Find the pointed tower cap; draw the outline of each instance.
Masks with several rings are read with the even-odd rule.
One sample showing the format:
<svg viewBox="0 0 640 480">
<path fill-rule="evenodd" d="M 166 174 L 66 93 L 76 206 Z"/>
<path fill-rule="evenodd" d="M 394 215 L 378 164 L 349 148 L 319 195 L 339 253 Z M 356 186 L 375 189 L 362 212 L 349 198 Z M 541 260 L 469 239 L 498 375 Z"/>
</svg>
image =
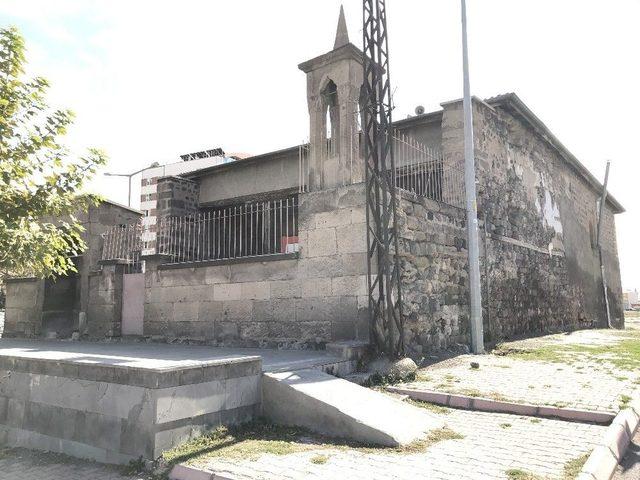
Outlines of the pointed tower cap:
<svg viewBox="0 0 640 480">
<path fill-rule="evenodd" d="M 350 43 L 348 33 L 343 6 L 341 5 L 335 41 L 334 50 Z"/>
</svg>

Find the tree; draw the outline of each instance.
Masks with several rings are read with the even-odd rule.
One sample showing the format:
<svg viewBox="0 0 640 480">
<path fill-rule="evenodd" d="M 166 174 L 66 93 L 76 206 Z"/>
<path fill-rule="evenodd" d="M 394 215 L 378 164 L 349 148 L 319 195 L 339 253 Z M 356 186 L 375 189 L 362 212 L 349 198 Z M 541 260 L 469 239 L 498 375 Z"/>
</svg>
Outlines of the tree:
<svg viewBox="0 0 640 480">
<path fill-rule="evenodd" d="M 44 78 L 25 79 L 24 67 L 26 63 L 24 41 L 16 27 L 0 29 L 0 282 L 6 275 L 21 276 L 31 275 L 41 277 L 66 274 L 75 270 L 71 257 L 79 254 L 87 247 L 81 237 L 83 229 L 74 215 L 100 200 L 95 196 L 81 194 L 84 184 L 105 161 L 105 156 L 97 149 L 90 149 L 86 156 L 70 159 L 69 151 L 59 142 L 74 118 L 70 110 L 50 110 L 45 98 L 49 85 Z"/>
</svg>

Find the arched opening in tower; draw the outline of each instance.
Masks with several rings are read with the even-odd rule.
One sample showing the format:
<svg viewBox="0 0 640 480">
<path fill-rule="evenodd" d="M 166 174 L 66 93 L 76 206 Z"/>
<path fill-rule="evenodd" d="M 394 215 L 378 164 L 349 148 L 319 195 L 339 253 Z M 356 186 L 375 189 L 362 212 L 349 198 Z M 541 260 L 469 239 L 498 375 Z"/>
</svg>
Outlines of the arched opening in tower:
<svg viewBox="0 0 640 480">
<path fill-rule="evenodd" d="M 340 118 L 337 85 L 330 79 L 326 86 L 321 92 L 325 117 L 325 124 L 324 133 L 326 141 L 326 151 L 329 156 L 337 155 L 339 151 Z"/>
</svg>

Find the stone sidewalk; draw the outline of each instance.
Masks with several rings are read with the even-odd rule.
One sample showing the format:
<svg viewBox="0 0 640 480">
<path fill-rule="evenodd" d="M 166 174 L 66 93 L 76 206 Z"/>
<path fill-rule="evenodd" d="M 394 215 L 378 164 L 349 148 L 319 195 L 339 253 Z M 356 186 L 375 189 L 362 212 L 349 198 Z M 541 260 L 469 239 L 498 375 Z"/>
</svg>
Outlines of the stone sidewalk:
<svg viewBox="0 0 640 480">
<path fill-rule="evenodd" d="M 0 479 L 5 480 L 145 480 L 144 476 L 129 476 L 123 475 L 118 467 L 74 459 L 67 456 L 20 449 L 5 449 L 0 451 Z"/>
<path fill-rule="evenodd" d="M 632 398 L 640 396 L 640 369 L 631 364 L 620 367 L 619 357 L 612 364 L 606 353 L 591 354 L 589 349 L 604 350 L 624 340 L 637 339 L 640 343 L 640 319 L 627 320 L 628 331 L 606 330 L 585 330 L 507 343 L 502 346 L 502 351 L 531 351 L 531 355 L 498 355 L 492 354 L 480 356 L 463 355 L 420 369 L 417 381 L 410 383 L 409 387 L 524 403 L 600 411 L 616 412 Z M 478 362 L 481 368 L 475 369 L 470 367 L 471 362 Z M 556 352 L 570 352 L 560 355 Z"/>
<path fill-rule="evenodd" d="M 511 415 L 443 409 L 441 415 L 451 430 L 464 436 L 462 439 L 446 440 L 431 446 L 425 452 L 407 454 L 378 452 L 372 453 L 349 449 L 321 449 L 286 455 L 266 454 L 255 460 L 233 460 L 216 457 L 194 462 L 194 466 L 239 480 L 313 479 L 346 478 L 353 480 L 401 479 L 426 478 L 433 480 L 470 479 L 508 479 L 507 471 L 530 472 L 546 479 L 565 479 L 564 470 L 567 463 L 588 454 L 607 427 L 542 419 L 533 419 Z"/>
</svg>

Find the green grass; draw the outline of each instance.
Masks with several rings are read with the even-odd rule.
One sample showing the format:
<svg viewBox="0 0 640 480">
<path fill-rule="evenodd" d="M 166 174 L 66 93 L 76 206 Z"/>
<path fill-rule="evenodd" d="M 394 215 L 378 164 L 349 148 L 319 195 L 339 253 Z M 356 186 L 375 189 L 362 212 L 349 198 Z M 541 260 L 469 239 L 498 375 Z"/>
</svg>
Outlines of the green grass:
<svg viewBox="0 0 640 480">
<path fill-rule="evenodd" d="M 324 464 L 328 461 L 329 457 L 325 455 L 316 455 L 310 459 L 311 463 L 316 464 Z"/>
<path fill-rule="evenodd" d="M 503 423 L 499 425 L 501 428 L 506 429 L 512 427 L 512 424 L 508 423 Z"/>
<path fill-rule="evenodd" d="M 543 477 L 534 474 L 520 469 L 510 469 L 505 472 L 509 480 L 543 480 Z"/>
<path fill-rule="evenodd" d="M 564 467 L 564 480 L 573 480 L 577 478 L 580 472 L 587 460 L 590 454 L 588 453 L 571 460 L 566 463 Z"/>
<path fill-rule="evenodd" d="M 562 344 L 553 344 L 532 348 L 512 347 L 504 344 L 500 345 L 494 350 L 495 354 L 526 360 L 556 363 L 562 363 L 571 365 L 576 362 L 587 360 L 602 364 L 606 363 L 620 370 L 634 371 L 640 368 L 640 337 L 636 331 L 628 331 L 624 338 L 616 343 L 604 345 Z M 620 332 L 609 332 L 615 334 Z"/>
<path fill-rule="evenodd" d="M 418 400 L 408 399 L 404 402 L 414 406 L 425 409 L 437 414 L 442 414 L 446 415 L 450 414 L 451 410 L 443 406 L 428 402 Z"/>
<path fill-rule="evenodd" d="M 582 468 L 586 462 L 590 454 L 588 453 L 568 461 L 564 466 L 562 480 L 575 480 L 578 476 Z M 508 480 L 545 480 L 545 477 L 540 476 L 524 470 L 518 469 L 512 469 L 505 472 L 507 476 Z"/>
<path fill-rule="evenodd" d="M 429 382 L 433 380 L 433 377 L 432 377 L 424 372 L 418 371 L 416 375 L 416 380 L 419 381 Z"/>
<path fill-rule="evenodd" d="M 537 418 L 532 418 L 531 417 L 530 422 L 536 424 L 541 423 L 541 419 Z"/>
<path fill-rule="evenodd" d="M 222 458 L 234 460 L 255 460 L 264 454 L 285 455 L 301 452 L 334 449 L 351 449 L 367 453 L 385 453 L 396 454 L 419 453 L 424 451 L 434 444 L 441 441 L 464 438 L 447 427 L 430 432 L 426 437 L 401 447 L 384 447 L 317 435 L 303 428 L 274 425 L 263 420 L 257 420 L 242 425 L 229 427 L 220 427 L 209 433 L 194 439 L 163 453 L 162 457 L 168 466 L 183 462 L 196 463 L 209 458 Z"/>
<path fill-rule="evenodd" d="M 620 396 L 620 400 L 619 407 L 621 409 L 627 408 L 632 399 L 633 398 L 625 394 L 621 394 Z"/>
</svg>

